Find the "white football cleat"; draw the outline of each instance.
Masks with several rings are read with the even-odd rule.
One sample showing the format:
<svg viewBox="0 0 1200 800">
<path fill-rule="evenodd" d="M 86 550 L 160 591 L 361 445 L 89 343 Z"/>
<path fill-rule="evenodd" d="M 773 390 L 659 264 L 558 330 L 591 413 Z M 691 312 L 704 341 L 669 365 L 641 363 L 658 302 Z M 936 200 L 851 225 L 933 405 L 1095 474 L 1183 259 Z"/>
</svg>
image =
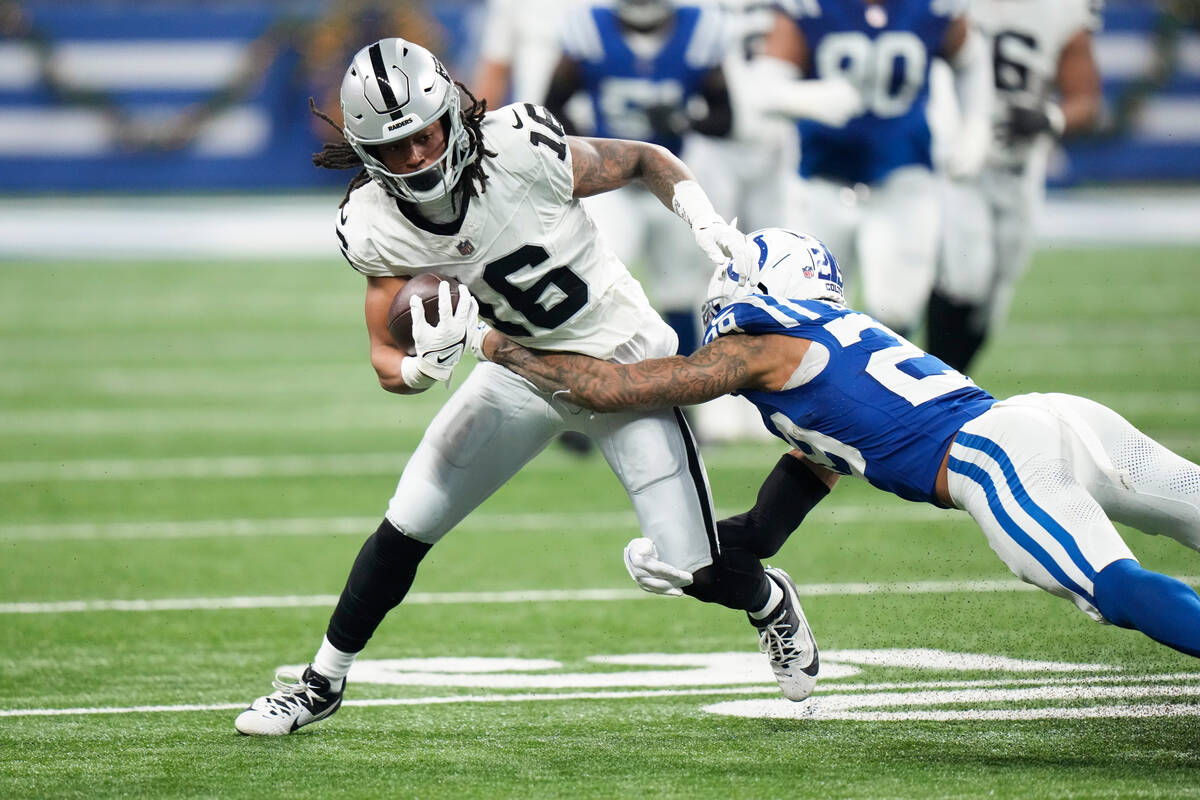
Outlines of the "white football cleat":
<svg viewBox="0 0 1200 800">
<path fill-rule="evenodd" d="M 266 696 L 258 698 L 235 719 L 235 727 L 239 733 L 246 735 L 284 735 L 289 734 L 304 726 L 331 716 L 341 705 L 345 684 L 337 691 L 332 690 L 329 679 L 313 670 L 310 664 L 298 679 L 293 672 L 278 671 L 273 681 L 276 691 Z"/>
<path fill-rule="evenodd" d="M 810 696 L 814 690 L 819 669 L 819 655 L 817 645 L 802 610 L 794 582 L 783 569 L 767 567 L 765 571 L 769 579 L 773 580 L 783 589 L 783 598 L 775 612 L 764 620 L 749 620 L 758 629 L 761 651 L 767 654 L 770 665 L 784 696 L 791 701 L 801 701 Z"/>
</svg>

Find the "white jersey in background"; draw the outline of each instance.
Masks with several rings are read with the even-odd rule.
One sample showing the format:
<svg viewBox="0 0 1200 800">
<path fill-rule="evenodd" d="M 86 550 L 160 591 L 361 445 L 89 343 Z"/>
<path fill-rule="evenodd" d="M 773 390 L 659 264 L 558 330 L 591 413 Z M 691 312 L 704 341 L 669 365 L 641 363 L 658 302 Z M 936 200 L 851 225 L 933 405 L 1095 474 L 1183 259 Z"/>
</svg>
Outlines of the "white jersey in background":
<svg viewBox="0 0 1200 800">
<path fill-rule="evenodd" d="M 516 103 L 487 114 L 483 123 L 484 147 L 498 155 L 486 158 L 487 191 L 470 200 L 460 220 L 439 226 L 412 215 L 374 181 L 355 189 L 338 215 L 337 228 L 344 256 L 356 270 L 370 276 L 411 276 L 428 271 L 463 282 L 479 301 L 481 315 L 499 330 L 528 346 L 551 350 L 568 350 L 621 361 L 673 354 L 674 334 L 652 309 L 642 289 L 598 235 L 595 226 L 573 194 L 572 159 L 561 128 L 543 108 L 526 103 Z M 687 227 L 675 218 L 673 222 L 686 233 Z M 655 343 L 649 350 L 635 342 Z"/>
<path fill-rule="evenodd" d="M 713 0 L 723 11 L 728 48 L 722 65 L 728 85 L 733 112 L 733 130 L 730 138 L 718 139 L 693 133 L 686 137 L 683 158 L 705 188 L 716 208 L 726 219 L 738 218 L 741 230 L 753 230 L 781 225 L 785 221 L 787 193 L 798 164 L 798 139 L 794 123 L 780 116 L 764 113 L 761 102 L 754 101 L 750 62 L 762 52 L 764 42 L 774 23 L 774 3 L 766 0 Z"/>
<path fill-rule="evenodd" d="M 1031 259 L 1037 220 L 1044 198 L 1047 166 L 1055 141 L 1049 132 L 1018 138 L 1010 136 L 1007 124 L 1014 107 L 1041 108 L 1054 99 L 1063 49 L 1077 34 L 1096 30 L 1100 24 L 1098 0 L 975 0 L 970 9 L 972 23 L 984 34 L 993 59 L 996 99 L 993 110 L 993 136 L 985 166 L 979 175 L 967 180 L 946 180 L 943 193 L 946 211 L 943 246 L 930 313 L 930 351 L 962 370 L 967 368 L 988 332 L 1006 316 L 1020 278 Z M 942 82 L 934 128 L 939 144 L 951 143 L 956 134 L 953 95 Z M 942 329 L 944 344 L 940 344 L 934 327 Z"/>
<path fill-rule="evenodd" d="M 1051 138 L 1047 135 L 1032 140 L 1009 142 L 1001 133 L 1012 104 L 1031 106 L 1039 105 L 1051 99 L 1055 91 L 1060 56 L 1067 43 L 1081 30 L 1094 31 L 1100 27 L 1099 0 L 974 0 L 970 9 L 971 21 L 986 37 L 993 55 L 996 97 L 993 114 L 996 133 L 989 154 L 988 164 L 996 166 L 1023 167 L 1036 148 L 1049 146 Z"/>
<path fill-rule="evenodd" d="M 513 101 L 543 103 L 551 75 L 560 55 L 558 36 L 560 22 L 572 0 L 488 0 L 486 17 L 481 35 L 479 56 L 481 60 L 508 65 L 510 72 L 510 93 Z"/>
</svg>

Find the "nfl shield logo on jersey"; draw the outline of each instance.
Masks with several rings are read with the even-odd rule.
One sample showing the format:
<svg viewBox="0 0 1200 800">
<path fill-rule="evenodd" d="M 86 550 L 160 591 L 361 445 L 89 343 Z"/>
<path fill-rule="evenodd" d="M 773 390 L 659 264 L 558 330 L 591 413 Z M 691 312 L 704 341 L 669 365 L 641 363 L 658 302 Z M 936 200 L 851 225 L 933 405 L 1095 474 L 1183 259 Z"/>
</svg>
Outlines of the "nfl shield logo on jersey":
<svg viewBox="0 0 1200 800">
<path fill-rule="evenodd" d="M 814 278 L 816 275 L 816 268 L 811 264 L 807 263 L 802 266 L 802 272 L 805 278 Z"/>
<path fill-rule="evenodd" d="M 459 253 L 464 256 L 469 256 L 474 252 L 475 248 L 473 244 L 468 239 L 463 239 L 458 242 L 456 246 Z"/>
</svg>

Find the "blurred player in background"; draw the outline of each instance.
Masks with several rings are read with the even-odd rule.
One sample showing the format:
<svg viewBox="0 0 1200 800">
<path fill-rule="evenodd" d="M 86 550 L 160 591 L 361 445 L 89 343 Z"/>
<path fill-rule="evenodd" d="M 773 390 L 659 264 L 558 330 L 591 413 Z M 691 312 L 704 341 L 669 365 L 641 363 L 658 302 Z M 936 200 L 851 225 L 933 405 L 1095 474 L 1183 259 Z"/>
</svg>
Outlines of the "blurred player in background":
<svg viewBox="0 0 1200 800">
<path fill-rule="evenodd" d="M 967 511 L 984 532 L 992 549 L 1019 578 L 1072 602 L 1093 619 L 1136 630 L 1183 653 L 1200 658 L 1200 596 L 1184 582 L 1141 567 L 1109 519 L 1155 534 L 1164 534 L 1200 551 L 1200 468 L 1149 438 L 1108 407 L 1067 394 L 1025 394 L 998 401 L 960 374 L 869 316 L 844 306 L 840 269 L 830 251 L 817 239 L 778 228 L 750 234 L 763 255 L 761 272 L 746 283 L 733 266 L 718 270 L 710 285 L 705 346 L 695 354 L 620 366 L 574 355 L 537 355 L 491 335 L 484 351 L 548 391 L 561 391 L 581 405 L 607 412 L 699 403 L 724 392 L 741 392 L 760 409 L 765 426 L 796 450 L 783 458 L 798 464 L 786 476 L 778 465 L 759 494 L 801 500 L 799 462 L 832 485 L 840 475 L 853 474 L 904 499 Z M 747 559 L 769 557 L 779 549 L 798 520 L 790 517 L 777 527 L 764 519 L 749 537 L 722 537 L 723 559 L 748 549 Z M 647 560 L 642 567 L 654 574 L 658 567 Z M 768 516 L 787 508 L 782 500 Z"/>
<path fill-rule="evenodd" d="M 676 336 L 650 306 L 640 286 L 602 241 L 577 199 L 638 181 L 691 227 L 697 244 L 719 264 L 729 258 L 751 270 L 747 240 L 718 216 L 685 165 L 663 148 L 639 142 L 568 137 L 545 108 L 520 102 L 486 114 L 470 94 L 466 105 L 446 69 L 428 50 L 402 39 L 384 39 L 360 50 L 352 60 L 341 89 L 345 143 L 328 145 L 313 159 L 319 166 L 358 169 L 337 212 L 336 233 L 345 259 L 366 277 L 365 314 L 372 364 L 384 389 L 400 394 L 415 394 L 449 378 L 466 348 L 475 346 L 486 327 L 477 325 L 476 309 L 500 331 L 538 348 L 583 352 L 600 358 L 632 361 L 675 353 Z M 428 550 L 567 427 L 591 434 L 625 488 L 651 547 L 630 554 L 629 571 L 638 579 L 636 557 L 661 559 L 680 571 L 703 572 L 718 558 L 717 531 L 704 466 L 679 410 L 597 416 L 535 389 L 528 382 L 494 363 L 476 366 L 436 415 L 407 463 L 379 528 L 364 542 L 313 661 L 300 675 L 277 673 L 274 692 L 258 699 L 235 719 L 235 729 L 244 734 L 283 735 L 333 714 L 340 705 L 350 667 L 387 613 L 404 599 Z M 817 652 L 788 576 L 767 572 L 757 562 L 736 575 L 740 589 L 732 602 L 751 613 L 784 691 L 799 699 L 812 690 Z M 406 354 L 392 339 L 385 320 L 397 291 L 413 276 L 430 272 L 464 283 L 453 314 L 448 284 L 443 281 L 436 326 L 425 323 L 420 300 L 413 297 L 414 355 Z"/>
<path fill-rule="evenodd" d="M 489 109 L 496 109 L 511 101 L 543 103 L 551 76 L 560 56 L 559 27 L 571 0 L 488 0 L 484 25 L 482 30 L 479 56 L 473 89 L 480 99 L 486 101 Z"/>
<path fill-rule="evenodd" d="M 565 19 L 562 36 L 563 54 L 553 74 L 546 99 L 547 108 L 570 126 L 565 104 L 579 92 L 587 94 L 592 112 L 594 135 L 654 143 L 679 156 L 689 130 L 713 136 L 727 136 L 732 128 L 732 111 L 722 63 L 727 48 L 720 12 L 715 6 L 675 4 L 667 0 L 604 0 L 575 4 Z M 698 344 L 699 328 L 695 307 L 703 292 L 703 271 L 680 254 L 688 251 L 678 226 L 662 225 L 662 215 L 655 212 L 656 198 L 641 187 L 633 186 L 589 200 L 586 206 L 607 242 L 626 263 L 633 263 L 644 253 L 652 301 L 678 335 L 680 352 L 690 352 Z"/>
<path fill-rule="evenodd" d="M 943 56 L 955 69 L 955 85 L 965 124 L 948 166 L 954 175 L 973 175 L 982 165 L 989 137 L 992 89 L 991 60 L 981 36 L 972 31 L 965 16 L 966 0 L 789 0 L 789 13 L 778 12 L 752 84 L 761 92 L 760 106 L 799 118 L 804 203 L 791 214 L 792 223 L 822 238 L 860 278 L 865 309 L 894 330 L 910 335 L 922 322 L 933 282 L 941 231 L 942 208 L 932 167 L 930 131 L 926 118 L 930 61 Z"/>
<path fill-rule="evenodd" d="M 992 330 L 1006 315 L 1018 281 L 1031 259 L 1038 211 L 1044 198 L 1047 160 L 1055 138 L 1085 131 L 1096 121 L 1101 103 L 1101 83 L 1092 49 L 1092 32 L 1100 27 L 1098 0 L 974 0 L 971 7 L 972 22 L 985 34 L 993 57 L 997 101 L 994 112 L 994 134 L 984 170 L 978 176 L 948 181 L 945 190 L 946 216 L 944 246 L 935 288 L 927 311 L 928 350 L 958 370 L 966 370 Z"/>
<path fill-rule="evenodd" d="M 724 0 L 720 2 L 730 43 L 723 65 L 733 110 L 733 127 L 729 138 L 716 138 L 693 133 L 687 137 L 683 156 L 725 219 L 737 219 L 742 230 L 781 225 L 787 221 L 788 192 L 795 178 L 799 155 L 797 130 L 793 120 L 765 111 L 757 104 L 752 71 L 753 60 L 762 54 L 767 36 L 774 24 L 774 3 L 769 0 Z M 698 439 L 706 444 L 770 438 L 752 404 L 739 397 L 727 395 L 692 408 L 691 420 Z"/>
</svg>

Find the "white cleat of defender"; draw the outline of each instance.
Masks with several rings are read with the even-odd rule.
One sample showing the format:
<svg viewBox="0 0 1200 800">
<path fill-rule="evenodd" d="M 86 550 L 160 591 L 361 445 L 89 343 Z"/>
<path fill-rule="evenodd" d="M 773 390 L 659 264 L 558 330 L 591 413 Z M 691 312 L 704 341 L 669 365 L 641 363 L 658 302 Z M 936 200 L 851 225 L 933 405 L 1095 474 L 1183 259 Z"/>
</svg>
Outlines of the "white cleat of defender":
<svg viewBox="0 0 1200 800">
<path fill-rule="evenodd" d="M 784 570 L 767 566 L 765 573 L 783 589 L 784 596 L 775 614 L 763 620 L 750 620 L 759 632 L 760 650 L 766 654 L 773 672 L 784 696 L 791 701 L 800 701 L 809 697 L 814 690 L 819 669 L 819 655 L 816 642 L 802 610 L 794 582 Z"/>
<path fill-rule="evenodd" d="M 246 735 L 284 735 L 289 734 L 304 726 L 329 717 L 340 707 L 345 687 L 344 680 L 340 690 L 333 692 L 329 679 L 315 672 L 310 665 L 299 678 L 293 673 L 282 671 L 276 673 L 273 683 L 276 690 L 269 695 L 258 698 L 235 719 L 235 727 L 239 733 Z"/>
</svg>

